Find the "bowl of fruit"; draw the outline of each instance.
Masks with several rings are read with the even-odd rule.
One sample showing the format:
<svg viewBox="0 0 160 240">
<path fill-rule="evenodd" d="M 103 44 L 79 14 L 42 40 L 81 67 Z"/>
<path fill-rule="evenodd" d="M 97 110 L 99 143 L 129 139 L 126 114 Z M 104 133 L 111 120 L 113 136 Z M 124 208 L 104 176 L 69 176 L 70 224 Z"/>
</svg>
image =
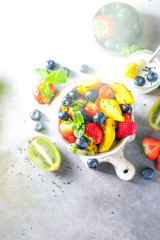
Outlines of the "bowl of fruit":
<svg viewBox="0 0 160 240">
<path fill-rule="evenodd" d="M 50 105 L 56 115 L 58 132 L 59 132 L 62 140 L 68 150 L 78 155 L 87 167 L 92 168 L 96 168 L 100 163 L 105 162 L 111 163 L 114 167 L 118 177 L 124 180 L 129 180 L 133 178 L 135 174 L 135 167 L 124 157 L 123 152 L 125 146 L 135 138 L 136 126 L 134 122 L 134 116 L 132 108 L 134 101 L 133 96 L 124 84 L 112 82 L 111 83 L 103 81 L 96 77 L 95 79 L 87 80 L 81 83 L 75 81 L 67 85 L 60 91 L 57 94 L 52 101 Z"/>
</svg>

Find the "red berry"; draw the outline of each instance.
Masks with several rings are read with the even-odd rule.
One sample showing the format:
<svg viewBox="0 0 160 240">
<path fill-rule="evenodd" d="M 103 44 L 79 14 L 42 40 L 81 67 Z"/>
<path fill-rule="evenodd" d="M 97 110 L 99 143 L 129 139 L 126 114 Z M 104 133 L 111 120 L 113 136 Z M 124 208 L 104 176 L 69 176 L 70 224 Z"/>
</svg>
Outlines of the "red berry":
<svg viewBox="0 0 160 240">
<path fill-rule="evenodd" d="M 85 125 L 85 130 L 84 135 L 86 135 L 93 139 L 93 144 L 98 144 L 102 141 L 103 135 L 102 129 L 96 124 L 94 123 L 89 123 Z"/>
<path fill-rule="evenodd" d="M 130 119 L 128 114 L 124 114 L 125 121 L 123 122 L 119 122 L 118 129 L 116 134 L 117 138 L 123 138 L 127 136 L 133 135 L 136 132 L 137 128 L 136 124 Z"/>
<path fill-rule="evenodd" d="M 98 112 L 102 110 L 95 104 L 91 102 L 89 102 L 85 105 L 84 109 L 89 117 L 92 117 Z"/>
<path fill-rule="evenodd" d="M 157 140 L 153 138 L 147 137 L 142 140 L 142 145 L 143 151 L 146 157 L 150 159 L 156 159 L 160 154 L 160 140 Z"/>
</svg>

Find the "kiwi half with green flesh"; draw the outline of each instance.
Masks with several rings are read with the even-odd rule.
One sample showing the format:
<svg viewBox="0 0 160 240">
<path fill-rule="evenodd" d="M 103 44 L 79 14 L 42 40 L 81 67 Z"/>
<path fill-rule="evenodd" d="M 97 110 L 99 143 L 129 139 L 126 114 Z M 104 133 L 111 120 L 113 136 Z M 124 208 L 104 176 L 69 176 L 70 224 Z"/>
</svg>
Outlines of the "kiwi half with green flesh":
<svg viewBox="0 0 160 240">
<path fill-rule="evenodd" d="M 148 123 L 151 129 L 154 130 L 160 130 L 160 97 L 158 97 L 154 102 L 149 110 L 148 115 Z"/>
<path fill-rule="evenodd" d="M 95 155 L 94 151 L 89 151 L 85 149 L 83 150 L 81 150 L 75 147 L 77 146 L 74 144 L 69 144 L 68 149 L 68 150 L 77 154 L 88 156 L 94 156 Z"/>
<path fill-rule="evenodd" d="M 59 169 L 61 162 L 61 157 L 59 152 L 55 145 L 49 140 L 46 138 L 41 136 L 37 136 L 28 142 L 28 152 L 29 156 L 34 163 L 40 168 L 45 171 L 50 171 L 48 172 L 56 171 Z"/>
</svg>

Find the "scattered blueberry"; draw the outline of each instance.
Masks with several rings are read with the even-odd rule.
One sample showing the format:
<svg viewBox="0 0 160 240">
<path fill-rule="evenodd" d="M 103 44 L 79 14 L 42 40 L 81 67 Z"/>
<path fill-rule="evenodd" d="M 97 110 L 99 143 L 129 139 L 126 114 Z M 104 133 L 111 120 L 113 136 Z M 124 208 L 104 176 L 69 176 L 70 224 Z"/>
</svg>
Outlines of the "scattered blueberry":
<svg viewBox="0 0 160 240">
<path fill-rule="evenodd" d="M 143 171 L 141 172 L 142 176 L 145 180 L 149 180 L 153 179 L 153 178 L 155 175 L 155 173 L 153 169 L 148 167 L 145 168 L 141 170 Z"/>
<path fill-rule="evenodd" d="M 87 148 L 88 146 L 88 142 L 87 138 L 83 137 L 85 136 L 80 136 L 82 137 L 76 139 L 75 143 L 77 148 L 82 150 Z"/>
<path fill-rule="evenodd" d="M 35 121 L 40 120 L 41 116 L 41 112 L 39 110 L 35 109 L 36 110 L 33 110 L 30 114 L 31 119 Z"/>
<path fill-rule="evenodd" d="M 69 69 L 66 67 L 62 67 L 61 70 L 66 71 L 67 75 L 68 78 L 70 74 L 70 69 Z"/>
<path fill-rule="evenodd" d="M 38 132 L 39 132 L 43 130 L 44 128 L 44 124 L 43 126 L 42 122 L 38 121 L 35 123 L 34 130 Z"/>
<path fill-rule="evenodd" d="M 77 89 L 72 89 L 74 90 L 70 91 L 68 95 L 70 95 L 68 96 L 75 100 L 79 98 L 80 94 L 78 93 Z"/>
<path fill-rule="evenodd" d="M 87 162 L 88 167 L 93 169 L 97 168 L 99 164 L 97 159 L 88 159 Z"/>
<path fill-rule="evenodd" d="M 81 109 L 77 110 L 77 112 L 82 114 L 84 121 L 86 120 L 87 116 L 86 117 L 86 112 L 83 108 L 79 108 Z"/>
<path fill-rule="evenodd" d="M 98 95 L 97 91 L 92 89 L 92 90 L 87 91 L 85 94 L 85 98 L 88 102 L 89 101 L 93 102 L 97 99 Z"/>
<path fill-rule="evenodd" d="M 101 112 L 97 112 L 93 117 L 93 120 L 96 124 L 100 126 L 101 125 L 105 123 L 106 119 L 106 117 L 104 113 L 100 111 Z"/>
<path fill-rule="evenodd" d="M 58 113 L 58 115 L 59 119 L 63 120 L 67 120 L 69 117 L 69 113 L 66 111 L 62 111 Z"/>
<path fill-rule="evenodd" d="M 147 79 L 149 82 L 153 82 L 157 81 L 158 77 L 158 74 L 156 72 L 150 71 L 149 73 L 148 71 L 147 78 Z"/>
<path fill-rule="evenodd" d="M 88 66 L 84 64 L 85 65 L 81 65 L 80 70 L 81 72 L 86 73 L 87 73 L 89 68 L 88 67 Z"/>
<path fill-rule="evenodd" d="M 140 76 L 137 76 L 134 81 L 134 84 L 138 86 L 143 86 L 145 83 L 145 78 Z"/>
<path fill-rule="evenodd" d="M 120 107 L 122 111 L 122 113 L 129 113 L 129 115 L 132 111 L 132 107 L 130 105 L 126 104 L 121 104 Z"/>
<path fill-rule="evenodd" d="M 65 106 L 69 106 L 72 102 L 72 100 L 70 96 L 66 96 L 62 98 L 62 105 Z"/>
<path fill-rule="evenodd" d="M 56 64 L 53 60 L 47 60 L 45 66 L 48 70 L 53 70 L 55 68 Z"/>
</svg>

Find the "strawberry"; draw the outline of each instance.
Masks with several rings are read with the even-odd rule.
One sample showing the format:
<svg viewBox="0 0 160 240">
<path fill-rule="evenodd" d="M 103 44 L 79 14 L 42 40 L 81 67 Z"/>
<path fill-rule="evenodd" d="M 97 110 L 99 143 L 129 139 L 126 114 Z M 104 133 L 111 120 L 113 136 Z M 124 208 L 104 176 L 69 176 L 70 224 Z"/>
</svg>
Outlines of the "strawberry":
<svg viewBox="0 0 160 240">
<path fill-rule="evenodd" d="M 133 135 L 136 132 L 137 128 L 136 124 L 130 119 L 128 114 L 124 114 L 125 121 L 123 122 L 119 122 L 118 129 L 116 134 L 117 138 L 123 138 L 127 136 Z"/>
<path fill-rule="evenodd" d="M 100 106 L 100 99 L 103 98 L 112 98 L 113 100 L 114 96 L 114 93 L 110 86 L 106 84 L 105 84 L 101 86 L 98 91 L 98 97 L 95 102 L 96 105 Z"/>
<path fill-rule="evenodd" d="M 156 168 L 159 172 L 160 170 L 160 154 L 159 154 L 157 159 L 157 163 Z"/>
<path fill-rule="evenodd" d="M 49 103 L 54 95 L 55 89 L 53 85 L 45 82 L 44 82 L 40 84 L 34 88 L 32 92 L 36 101 L 40 104 L 45 104 Z"/>
<path fill-rule="evenodd" d="M 73 127 L 74 123 L 71 119 L 68 121 L 61 121 L 59 128 L 60 132 L 61 133 L 63 137 L 67 138 L 67 139 L 70 143 L 74 143 L 76 139 L 74 135 L 74 131 L 72 129 L 72 125 Z"/>
<path fill-rule="evenodd" d="M 92 117 L 98 112 L 102 110 L 95 104 L 91 102 L 89 102 L 85 105 L 84 109 L 88 115 L 90 117 Z"/>
<path fill-rule="evenodd" d="M 153 138 L 147 137 L 143 139 L 142 142 L 142 148 L 144 153 L 147 158 L 152 159 L 156 159 L 160 154 L 160 140 L 157 140 Z M 159 158 L 159 163 L 160 161 L 160 156 Z"/>
<path fill-rule="evenodd" d="M 71 107 L 70 106 L 68 111 L 70 118 L 73 118 L 74 112 L 73 113 L 73 108 Z"/>
<path fill-rule="evenodd" d="M 102 129 L 97 125 L 94 123 L 89 123 L 85 125 L 85 128 L 84 137 L 85 135 L 93 139 L 93 144 L 98 144 L 102 141 L 103 135 Z"/>
</svg>

